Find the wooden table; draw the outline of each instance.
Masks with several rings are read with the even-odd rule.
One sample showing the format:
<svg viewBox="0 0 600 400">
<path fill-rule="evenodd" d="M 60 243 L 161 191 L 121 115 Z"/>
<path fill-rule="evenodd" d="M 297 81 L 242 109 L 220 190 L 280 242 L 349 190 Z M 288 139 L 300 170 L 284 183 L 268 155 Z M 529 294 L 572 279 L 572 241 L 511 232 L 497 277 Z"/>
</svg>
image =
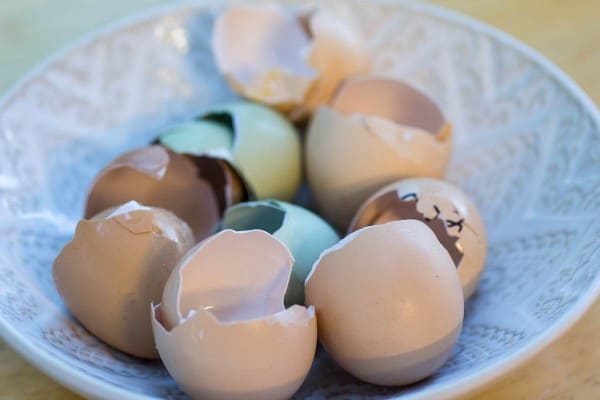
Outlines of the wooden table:
<svg viewBox="0 0 600 400">
<path fill-rule="evenodd" d="M 529 44 L 544 54 L 575 79 L 596 103 L 600 105 L 600 0 L 432 0 L 431 2 L 466 13 L 500 28 Z M 0 0 L 0 92 L 12 83 L 26 70 L 69 41 L 87 31 L 112 20 L 166 0 L 106 0 L 102 1 L 80 0 L 22 0 L 18 1 Z M 571 331 L 520 368 L 465 399 L 495 400 L 544 399 L 600 399 L 600 300 L 593 307 Z M 37 371 L 0 340 L 0 398 L 4 400 L 21 399 L 68 400 L 80 398 Z"/>
</svg>

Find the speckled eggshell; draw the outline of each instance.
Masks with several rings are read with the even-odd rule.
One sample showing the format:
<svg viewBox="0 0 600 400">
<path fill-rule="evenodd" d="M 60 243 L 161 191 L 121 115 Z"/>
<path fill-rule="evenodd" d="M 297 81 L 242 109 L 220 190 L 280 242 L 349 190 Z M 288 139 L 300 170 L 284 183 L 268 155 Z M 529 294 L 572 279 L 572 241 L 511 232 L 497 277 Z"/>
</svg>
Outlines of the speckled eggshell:
<svg viewBox="0 0 600 400">
<path fill-rule="evenodd" d="M 191 397 L 200 399 L 263 400 L 290 398 L 302 384 L 310 368 L 315 354 L 317 338 L 317 325 L 313 307 L 294 306 L 285 310 L 283 299 L 294 260 L 288 249 L 278 240 L 264 231 L 256 230 L 241 232 L 225 230 L 205 240 L 192 249 L 173 271 L 165 287 L 161 305 L 152 309 L 152 324 L 158 350 L 167 369 L 181 388 Z"/>
<path fill-rule="evenodd" d="M 331 226 L 317 215 L 302 207 L 290 203 L 272 200 L 259 201 L 242 203 L 230 208 L 225 214 L 222 227 L 237 230 L 243 230 L 260 229 L 264 230 L 283 242 L 290 250 L 296 260 L 292 272 L 285 299 L 286 304 L 304 304 L 304 282 L 310 271 L 313 264 L 324 250 L 332 246 L 339 241 L 339 236 Z"/>
<path fill-rule="evenodd" d="M 314 305 L 319 323 L 319 340 L 335 361 L 347 371 L 361 380 L 380 385 L 401 385 L 413 383 L 430 375 L 443 364 L 450 355 L 461 331 L 464 309 L 461 285 L 449 254 L 440 244 L 429 227 L 417 220 L 403 220 L 363 228 L 347 236 L 337 245 L 324 252 L 316 263 L 306 282 L 306 304 Z"/>
<path fill-rule="evenodd" d="M 192 159 L 173 152 L 161 146 L 150 146 L 133 150 L 118 157 L 98 173 L 89 190 L 86 206 L 85 217 L 89 218 L 107 209 L 131 200 L 139 202 L 144 205 L 163 208 L 171 211 L 188 223 L 198 240 L 205 238 L 216 230 L 221 213 L 218 198 L 210 182 L 202 177 L 202 172 Z M 224 175 L 225 171 L 219 170 L 217 174 Z M 219 180 L 226 180 L 223 175 Z"/>
<path fill-rule="evenodd" d="M 78 223 L 74 238 L 61 251 L 54 263 L 53 276 L 56 287 L 67 308 L 89 331 L 108 344 L 126 353 L 143 358 L 158 358 L 148 313 L 149 304 L 160 300 L 164 285 L 171 271 L 183 255 L 192 247 L 194 240 L 190 228 L 172 213 L 158 208 L 143 207 L 133 201 L 106 213 Z"/>
<path fill-rule="evenodd" d="M 338 228 L 345 229 L 362 202 L 378 189 L 401 178 L 416 176 L 433 177 L 441 176 L 450 157 L 452 129 L 439 109 L 427 96 L 401 82 L 388 79 L 372 77 L 361 77 L 349 80 L 341 87 L 329 106 L 323 106 L 317 110 L 308 128 L 306 147 L 306 169 L 308 182 L 321 214 Z"/>
<path fill-rule="evenodd" d="M 204 110 L 202 114 L 192 121 L 172 127 L 159 138 L 163 145 L 170 147 L 175 151 L 224 159 L 233 166 L 247 187 L 247 191 L 254 194 L 258 199 L 273 198 L 288 200 L 293 198 L 300 184 L 302 172 L 300 139 L 296 129 L 282 115 L 262 105 L 245 101 L 240 101 L 219 105 L 213 105 Z"/>
<path fill-rule="evenodd" d="M 483 220 L 477 208 L 471 199 L 459 188 L 447 182 L 436 179 L 422 178 L 414 178 L 400 181 L 384 187 L 367 200 L 357 213 L 348 231 L 351 231 L 362 227 L 357 221 L 373 201 L 385 194 L 393 191 L 397 193 L 398 201 L 403 201 L 402 198 L 417 198 L 416 206 L 418 211 L 426 218 L 440 217 L 445 223 L 448 235 L 459 238 L 457 243 L 464 256 L 457 267 L 457 269 L 463 288 L 465 300 L 471 297 L 475 291 L 484 268 L 487 252 L 487 235 Z"/>
</svg>

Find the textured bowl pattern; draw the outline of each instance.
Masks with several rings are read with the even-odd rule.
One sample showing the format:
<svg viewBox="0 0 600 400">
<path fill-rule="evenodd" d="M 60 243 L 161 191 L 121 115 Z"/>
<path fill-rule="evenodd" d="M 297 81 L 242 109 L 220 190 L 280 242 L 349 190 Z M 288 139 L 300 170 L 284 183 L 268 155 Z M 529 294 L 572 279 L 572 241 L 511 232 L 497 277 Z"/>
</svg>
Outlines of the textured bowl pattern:
<svg viewBox="0 0 600 400">
<path fill-rule="evenodd" d="M 600 130 L 598 114 L 589 100 L 560 72 L 515 41 L 469 20 L 426 7 L 401 3 L 375 3 L 367 6 L 361 1 L 327 2 L 326 6 L 358 26 L 370 40 L 376 73 L 408 80 L 438 101 L 455 125 L 455 148 L 447 178 L 466 190 L 479 205 L 489 230 L 489 259 L 478 292 L 467 304 L 464 330 L 452 358 L 430 379 L 405 388 L 384 388 L 361 383 L 340 370 L 322 351 L 296 398 L 383 399 L 405 395 L 409 397 L 445 396 L 462 392 L 493 377 L 522 361 L 575 321 L 600 290 Z M 114 26 L 80 42 L 30 74 L 0 102 L 0 333 L 19 351 L 53 377 L 87 396 L 125 399 L 184 398 L 160 362 L 142 362 L 101 344 L 68 315 L 57 294 L 50 275 L 53 259 L 72 235 L 77 220 L 82 214 L 86 190 L 96 172 L 119 152 L 144 144 L 172 122 L 191 117 L 210 103 L 235 97 L 215 70 L 208 42 L 214 4 L 159 9 Z"/>
</svg>

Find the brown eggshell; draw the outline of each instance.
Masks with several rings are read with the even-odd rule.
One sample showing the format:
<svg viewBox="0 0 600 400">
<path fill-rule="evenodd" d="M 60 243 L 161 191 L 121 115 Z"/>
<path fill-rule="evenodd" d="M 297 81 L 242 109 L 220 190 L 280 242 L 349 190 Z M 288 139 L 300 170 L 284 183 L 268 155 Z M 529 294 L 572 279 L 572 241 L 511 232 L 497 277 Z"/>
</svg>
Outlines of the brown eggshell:
<svg viewBox="0 0 600 400">
<path fill-rule="evenodd" d="M 156 309 L 153 327 L 158 348 L 167 369 L 182 389 L 194 399 L 262 400 L 290 398 L 302 384 L 313 361 L 317 339 L 317 325 L 313 308 L 294 306 L 283 311 L 262 318 L 234 323 L 221 323 L 208 311 L 199 309 L 183 323 L 169 332 L 160 323 L 160 308 Z"/>
<path fill-rule="evenodd" d="M 188 157 L 177 154 L 161 146 L 149 146 L 128 152 L 115 159 L 97 175 L 88 193 L 85 217 L 89 218 L 106 209 L 131 200 L 137 201 L 145 205 L 163 208 L 173 212 L 189 224 L 198 240 L 203 239 L 215 231 L 221 214 L 225 207 L 219 204 L 226 201 L 224 191 L 230 178 L 221 160 Z M 215 192 L 214 182 L 220 182 L 220 193 Z"/>
<path fill-rule="evenodd" d="M 277 239 L 264 231 L 256 230 L 240 232 L 225 230 L 201 242 L 185 256 L 173 271 L 165 287 L 162 305 L 153 309 L 153 328 L 158 350 L 167 369 L 181 388 L 195 399 L 287 399 L 295 393 L 308 373 L 315 353 L 317 337 L 317 326 L 313 308 L 297 306 L 285 309 L 283 301 L 294 260 L 289 250 Z"/>
<path fill-rule="evenodd" d="M 438 177 L 442 175 L 450 156 L 452 131 L 438 107 L 425 95 L 400 82 L 383 78 L 363 77 L 352 79 L 342 86 L 332 101 L 331 106 L 319 108 L 313 117 L 308 130 L 306 149 L 307 179 L 319 209 L 323 215 L 339 228 L 345 228 L 363 201 L 381 187 L 401 178 L 415 176 Z"/>
<path fill-rule="evenodd" d="M 316 263 L 306 282 L 306 304 L 314 305 L 319 323 L 319 339 L 328 352 L 345 370 L 362 380 L 379 385 L 401 385 L 415 382 L 428 376 L 441 366 L 450 355 L 461 330 L 463 318 L 463 304 L 462 289 L 451 258 L 430 229 L 424 223 L 414 220 L 402 220 L 364 228 L 349 235 L 337 245 L 324 252 Z"/>
<path fill-rule="evenodd" d="M 425 218 L 430 221 L 439 220 L 444 222 L 446 235 L 457 239 L 456 244 L 463 256 L 459 262 L 455 262 L 463 289 L 465 299 L 469 298 L 474 293 L 484 268 L 487 252 L 487 239 L 486 230 L 481 216 L 472 200 L 462 191 L 450 183 L 435 179 L 423 178 L 414 178 L 396 182 L 381 189 L 367 200 L 360 208 L 349 227 L 349 233 L 365 226 L 394 220 L 412 218 L 421 219 Z M 407 214 L 405 210 L 396 207 L 414 203 L 416 210 L 420 215 Z M 389 204 L 382 204 L 381 200 L 385 197 L 390 198 Z M 450 247 L 445 246 L 451 252 L 455 250 Z"/>
<path fill-rule="evenodd" d="M 232 88 L 243 96 L 269 105 L 289 114 L 295 120 L 304 118 L 316 107 L 327 102 L 342 79 L 367 70 L 370 62 L 366 45 L 362 37 L 350 27 L 328 12 L 321 9 L 303 14 L 294 9 L 272 4 L 234 4 L 225 9 L 216 19 L 212 37 L 212 48 L 218 68 L 226 77 Z"/>
<path fill-rule="evenodd" d="M 90 331 L 99 338 L 115 348 L 132 355 L 145 358 L 157 358 L 158 354 L 155 348 L 148 311 L 149 303 L 159 301 L 165 283 L 171 271 L 179 260 L 192 246 L 194 241 L 192 233 L 187 224 L 168 211 L 156 208 L 143 207 L 133 201 L 93 219 L 79 221 L 73 240 L 64 247 L 54 262 L 53 275 L 57 290 L 70 312 Z"/>
</svg>

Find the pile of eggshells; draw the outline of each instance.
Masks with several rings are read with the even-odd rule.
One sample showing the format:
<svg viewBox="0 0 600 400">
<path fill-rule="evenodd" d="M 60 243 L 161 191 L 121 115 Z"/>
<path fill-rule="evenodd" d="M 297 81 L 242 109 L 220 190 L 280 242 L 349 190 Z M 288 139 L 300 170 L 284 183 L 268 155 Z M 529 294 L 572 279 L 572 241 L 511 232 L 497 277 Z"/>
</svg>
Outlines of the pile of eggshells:
<svg viewBox="0 0 600 400">
<path fill-rule="evenodd" d="M 247 100 L 207 107 L 193 119 L 170 127 L 150 145 L 122 154 L 98 173 L 89 190 L 85 212 L 72 239 L 56 258 L 52 272 L 58 290 L 68 309 L 88 330 L 109 345 L 131 355 L 147 359 L 160 358 L 184 392 L 197 399 L 285 399 L 296 393 L 312 365 L 318 340 L 338 365 L 359 379 L 378 385 L 405 385 L 427 378 L 449 358 L 461 332 L 465 300 L 474 292 L 486 260 L 486 231 L 476 207 L 462 191 L 440 179 L 451 153 L 452 127 L 433 100 L 405 82 L 369 75 L 369 52 L 362 37 L 350 26 L 321 8 L 307 11 L 273 5 L 231 5 L 216 16 L 211 43 L 216 64 L 233 89 Z M 302 141 L 307 182 L 319 215 L 291 203 L 302 182 Z M 310 119 L 303 138 L 292 123 Z"/>
</svg>

